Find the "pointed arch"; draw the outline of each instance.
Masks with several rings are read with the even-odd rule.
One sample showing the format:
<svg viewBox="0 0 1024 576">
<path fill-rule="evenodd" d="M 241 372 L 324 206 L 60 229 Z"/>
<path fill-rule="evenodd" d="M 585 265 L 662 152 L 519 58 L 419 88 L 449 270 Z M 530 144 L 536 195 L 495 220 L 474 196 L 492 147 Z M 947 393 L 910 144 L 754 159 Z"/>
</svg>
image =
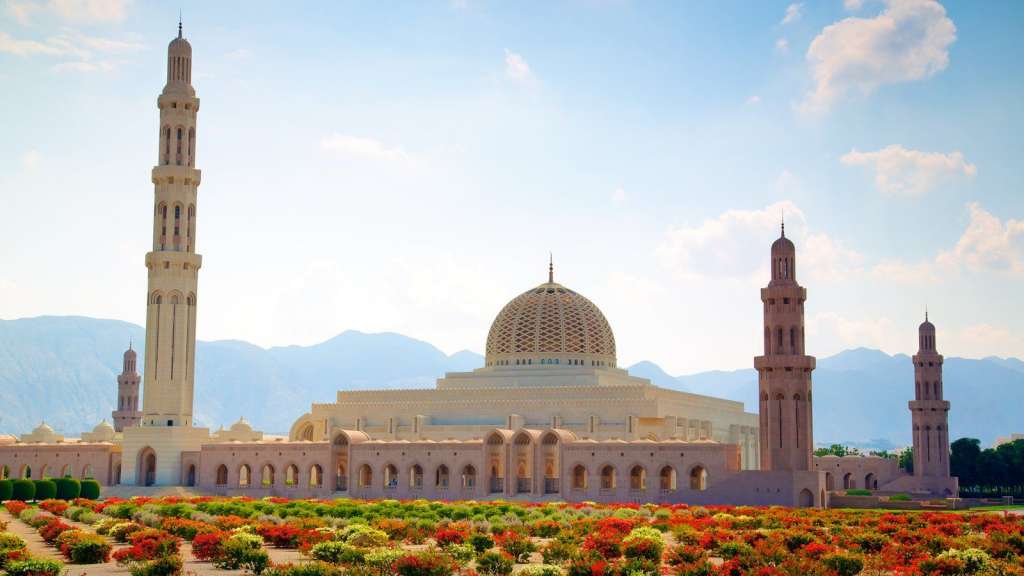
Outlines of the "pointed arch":
<svg viewBox="0 0 1024 576">
<path fill-rule="evenodd" d="M 217 467 L 215 481 L 215 485 L 220 486 L 226 486 L 228 482 L 228 470 L 226 464 L 222 464 Z"/>
</svg>

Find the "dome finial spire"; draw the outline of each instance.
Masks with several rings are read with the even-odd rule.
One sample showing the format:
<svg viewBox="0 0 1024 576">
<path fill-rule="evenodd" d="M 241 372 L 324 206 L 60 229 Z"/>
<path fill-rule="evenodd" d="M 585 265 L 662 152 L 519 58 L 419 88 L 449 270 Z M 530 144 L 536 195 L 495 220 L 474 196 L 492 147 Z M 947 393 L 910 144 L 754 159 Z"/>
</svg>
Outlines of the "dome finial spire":
<svg viewBox="0 0 1024 576">
<path fill-rule="evenodd" d="M 549 276 L 548 283 L 553 283 L 553 253 L 549 251 Z"/>
<path fill-rule="evenodd" d="M 928 322 L 928 307 L 926 303 L 925 310 L 925 321 Z"/>
<path fill-rule="evenodd" d="M 178 34 L 178 38 L 182 38 L 182 12 L 180 8 L 179 9 L 179 17 Z"/>
<path fill-rule="evenodd" d="M 781 215 L 781 237 L 785 238 L 785 231 L 784 212 L 784 208 L 780 209 Z"/>
</svg>

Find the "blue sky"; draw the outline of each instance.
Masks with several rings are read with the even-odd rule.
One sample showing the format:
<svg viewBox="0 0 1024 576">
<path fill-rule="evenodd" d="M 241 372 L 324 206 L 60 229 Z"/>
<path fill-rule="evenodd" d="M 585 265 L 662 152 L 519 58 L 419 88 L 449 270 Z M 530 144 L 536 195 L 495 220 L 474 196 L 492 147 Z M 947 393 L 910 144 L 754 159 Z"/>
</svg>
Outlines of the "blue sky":
<svg viewBox="0 0 1024 576">
<path fill-rule="evenodd" d="M 1017 2 L 935 2 L 923 0 L 788 2 L 673 2 L 585 1 L 518 3 L 464 2 L 354 3 L 148 3 L 123 0 L 7 0 L 0 12 L 0 194 L 7 217 L 0 233 L 0 318 L 71 313 L 143 322 L 152 193 L 148 173 L 156 159 L 157 95 L 163 86 L 166 43 L 175 35 L 179 5 L 194 52 L 193 82 L 201 99 L 196 164 L 202 169 L 197 244 L 201 253 L 199 338 L 241 338 L 264 346 L 315 343 L 344 330 L 395 331 L 429 341 L 446 351 L 482 350 L 488 326 L 504 302 L 545 279 L 548 251 L 555 252 L 556 279 L 596 301 L 616 329 L 620 364 L 649 359 L 676 373 L 747 367 L 758 350 L 761 318 L 758 288 L 767 281 L 767 253 L 783 211 L 799 252 L 799 279 L 808 289 L 808 349 L 821 357 L 856 345 L 912 353 L 924 305 L 930 306 L 943 353 L 961 356 L 1024 355 L 1020 293 L 1024 283 L 1024 199 L 1021 183 L 1024 6 Z"/>
</svg>

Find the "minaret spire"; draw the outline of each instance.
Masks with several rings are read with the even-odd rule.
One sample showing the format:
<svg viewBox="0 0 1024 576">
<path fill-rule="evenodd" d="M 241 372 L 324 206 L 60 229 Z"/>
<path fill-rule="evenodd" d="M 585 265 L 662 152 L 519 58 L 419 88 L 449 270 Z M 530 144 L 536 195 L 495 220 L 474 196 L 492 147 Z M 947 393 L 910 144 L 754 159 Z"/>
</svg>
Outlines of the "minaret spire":
<svg viewBox="0 0 1024 576">
<path fill-rule="evenodd" d="M 553 283 L 553 253 L 549 252 L 549 276 L 548 283 Z"/>
<path fill-rule="evenodd" d="M 781 210 L 781 237 L 785 238 L 785 229 L 784 214 L 784 210 L 785 209 Z"/>
<path fill-rule="evenodd" d="M 182 29 L 182 13 L 180 8 L 179 11 L 179 15 L 178 34 L 178 38 L 182 38 L 183 34 Z"/>
</svg>

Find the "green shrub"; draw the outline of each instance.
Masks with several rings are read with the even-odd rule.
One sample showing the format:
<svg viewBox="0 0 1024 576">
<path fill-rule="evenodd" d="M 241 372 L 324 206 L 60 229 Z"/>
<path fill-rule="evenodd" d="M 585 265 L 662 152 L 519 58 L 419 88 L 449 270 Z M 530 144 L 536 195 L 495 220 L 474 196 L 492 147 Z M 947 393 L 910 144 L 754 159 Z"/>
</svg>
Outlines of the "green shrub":
<svg viewBox="0 0 1024 576">
<path fill-rule="evenodd" d="M 386 545 L 389 539 L 387 533 L 366 525 L 357 524 L 348 526 L 341 532 L 341 537 L 350 545 L 362 548 L 373 548 Z"/>
<path fill-rule="evenodd" d="M 476 553 L 472 545 L 467 543 L 463 544 L 451 544 L 444 549 L 444 552 L 450 556 L 460 567 L 466 565 L 475 558 Z"/>
<path fill-rule="evenodd" d="M 183 563 L 181 557 L 176 554 L 171 555 L 166 555 L 153 560 L 133 563 L 130 568 L 130 572 L 131 576 L 178 576 L 182 573 Z"/>
<path fill-rule="evenodd" d="M 17 479 L 12 482 L 12 495 L 10 499 L 22 501 L 29 501 L 35 499 L 36 487 L 32 480 L 24 479 Z"/>
<path fill-rule="evenodd" d="M 822 558 L 822 563 L 830 569 L 840 576 L 855 576 L 863 570 L 863 561 L 858 557 L 851 554 L 840 553 L 828 554 Z"/>
<path fill-rule="evenodd" d="M 477 569 L 479 573 L 489 576 L 506 576 L 512 573 L 514 566 L 514 561 L 510 556 L 496 551 L 489 551 L 480 555 L 477 560 Z"/>
<path fill-rule="evenodd" d="M 215 568 L 231 570 L 243 569 L 259 576 L 270 564 L 269 555 L 262 547 L 262 538 L 253 534 L 239 533 L 232 536 L 222 544 L 220 557 L 214 560 L 213 564 Z"/>
<path fill-rule="evenodd" d="M 866 489 L 846 489 L 846 496 L 871 496 L 871 491 Z"/>
<path fill-rule="evenodd" d="M 35 558 L 11 562 L 6 566 L 7 576 L 57 576 L 63 571 L 63 565 L 60 561 Z"/>
<path fill-rule="evenodd" d="M 73 563 L 78 564 L 91 564 L 104 563 L 108 561 L 113 547 L 101 537 L 94 535 L 86 535 L 70 545 L 70 557 Z"/>
<path fill-rule="evenodd" d="M 962 550 L 954 549 L 947 550 L 938 555 L 938 559 L 950 559 L 958 561 L 963 564 L 963 574 L 973 574 L 985 570 L 988 566 L 991 559 L 988 553 L 982 550 L 974 548 L 970 548 Z"/>
<path fill-rule="evenodd" d="M 99 483 L 96 479 L 87 478 L 80 481 L 81 490 L 80 497 L 92 500 L 99 500 L 101 493 L 101 488 Z"/>
<path fill-rule="evenodd" d="M 13 491 L 13 481 L 8 479 L 0 480 L 0 502 L 6 501 L 12 499 Z"/>
<path fill-rule="evenodd" d="M 0 532 L 0 571 L 2 571 L 7 560 L 8 553 L 25 550 L 27 546 L 26 542 L 15 534 Z"/>
<path fill-rule="evenodd" d="M 310 551 L 310 556 L 316 560 L 333 564 L 362 564 L 365 556 L 365 551 L 343 542 L 332 541 L 315 544 Z"/>
<path fill-rule="evenodd" d="M 488 534 L 479 532 L 475 532 L 469 536 L 469 542 L 473 547 L 477 554 L 479 555 L 489 550 L 494 547 L 494 540 L 492 536 Z"/>
<path fill-rule="evenodd" d="M 378 548 L 367 552 L 364 558 L 364 562 L 367 567 L 379 574 L 383 575 L 387 575 L 391 574 L 391 569 L 395 561 L 406 554 L 400 549 L 388 548 Z"/>
<path fill-rule="evenodd" d="M 911 501 L 911 497 L 906 494 L 896 494 L 889 497 L 889 501 Z"/>
<path fill-rule="evenodd" d="M 309 563 L 289 564 L 276 565 L 269 568 L 263 573 L 263 576 L 341 576 L 342 572 L 339 568 L 323 562 L 307 562 Z"/>
<path fill-rule="evenodd" d="M 641 558 L 651 560 L 660 560 L 664 547 L 664 539 L 659 531 L 651 527 L 643 526 L 633 529 L 630 533 L 623 541 L 623 554 L 628 559 Z"/>
<path fill-rule="evenodd" d="M 80 497 L 81 491 L 81 484 L 79 480 L 69 477 L 58 478 L 54 481 L 56 489 L 55 497 L 62 500 L 69 501 Z"/>
<path fill-rule="evenodd" d="M 57 489 L 56 483 L 52 480 L 46 479 L 32 481 L 35 485 L 35 500 L 39 501 L 57 498 L 56 497 Z"/>
</svg>

